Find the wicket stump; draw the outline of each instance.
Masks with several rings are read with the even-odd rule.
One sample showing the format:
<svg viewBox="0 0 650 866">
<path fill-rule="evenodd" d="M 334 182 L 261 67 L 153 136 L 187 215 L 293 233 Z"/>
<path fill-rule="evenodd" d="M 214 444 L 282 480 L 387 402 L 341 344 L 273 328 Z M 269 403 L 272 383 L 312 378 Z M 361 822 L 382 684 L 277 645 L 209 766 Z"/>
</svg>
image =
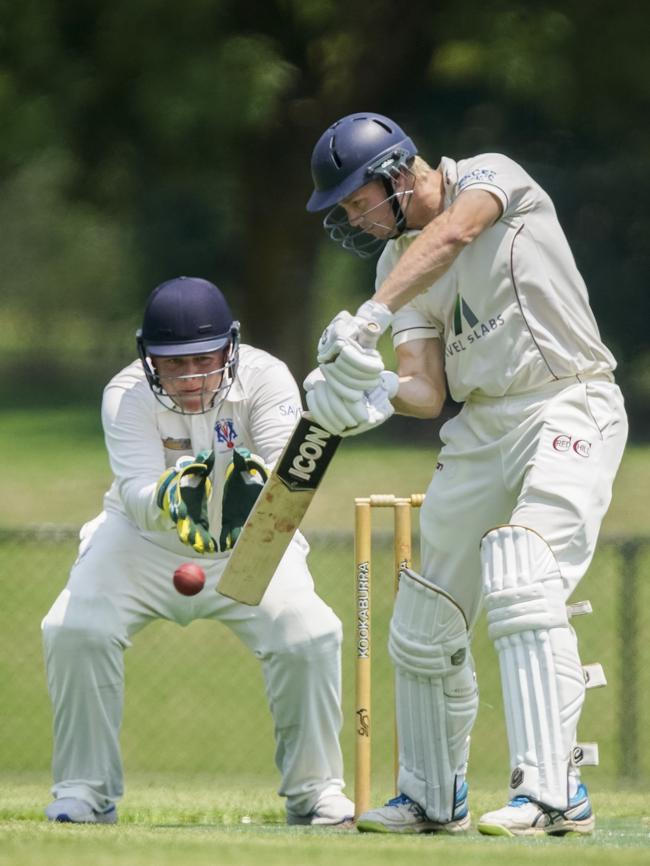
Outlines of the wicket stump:
<svg viewBox="0 0 650 866">
<path fill-rule="evenodd" d="M 401 570 L 412 565 L 412 527 L 411 514 L 412 508 L 421 507 L 425 494 L 413 494 L 407 497 L 378 494 L 355 499 L 356 629 L 356 677 L 355 728 L 356 736 L 355 799 L 356 817 L 370 808 L 371 778 L 372 719 L 371 706 L 371 608 L 372 508 L 392 508 L 394 516 L 393 545 L 394 562 L 393 581 L 393 594 L 396 593 Z M 397 782 L 398 759 L 397 732 L 395 727 L 394 764 L 394 775 Z"/>
</svg>

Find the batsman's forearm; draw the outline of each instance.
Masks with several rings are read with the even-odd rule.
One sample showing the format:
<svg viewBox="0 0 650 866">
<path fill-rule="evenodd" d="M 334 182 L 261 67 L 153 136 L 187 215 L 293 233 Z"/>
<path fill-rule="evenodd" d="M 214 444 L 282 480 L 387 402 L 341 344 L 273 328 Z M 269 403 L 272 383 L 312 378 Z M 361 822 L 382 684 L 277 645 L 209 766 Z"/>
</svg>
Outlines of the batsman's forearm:
<svg viewBox="0 0 650 866">
<path fill-rule="evenodd" d="M 445 403 L 446 394 L 427 380 L 416 376 L 400 377 L 400 386 L 396 395 L 391 401 L 397 414 L 424 419 L 434 418 L 438 417 Z"/>
<path fill-rule="evenodd" d="M 385 304 L 393 313 L 428 288 L 446 273 L 469 240 L 459 235 L 451 225 L 446 222 L 444 215 L 424 228 L 421 233 L 412 243 L 374 295 L 372 300 Z"/>
</svg>

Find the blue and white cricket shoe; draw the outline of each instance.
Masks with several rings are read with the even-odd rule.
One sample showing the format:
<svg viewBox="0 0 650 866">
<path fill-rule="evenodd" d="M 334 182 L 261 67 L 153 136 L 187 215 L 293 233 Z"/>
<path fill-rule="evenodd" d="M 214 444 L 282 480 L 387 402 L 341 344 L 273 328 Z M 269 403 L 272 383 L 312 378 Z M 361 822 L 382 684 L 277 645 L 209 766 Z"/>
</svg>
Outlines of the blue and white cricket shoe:
<svg viewBox="0 0 650 866">
<path fill-rule="evenodd" d="M 525 796 L 517 796 L 501 809 L 484 814 L 480 819 L 477 827 L 480 833 L 487 835 L 502 836 L 554 835 L 589 834 L 593 832 L 595 827 L 595 820 L 585 785 L 579 784 L 577 791 L 569 800 L 568 808 L 562 811 L 536 802 Z"/>
<path fill-rule="evenodd" d="M 106 811 L 100 812 L 96 811 L 85 801 L 75 798 L 58 798 L 46 807 L 45 814 L 50 821 L 62 823 L 105 824 L 117 824 L 117 811 L 114 805 L 110 806 Z"/>
<path fill-rule="evenodd" d="M 409 834 L 422 833 L 444 833 L 453 834 L 466 831 L 470 826 L 470 818 L 467 800 L 468 787 L 466 782 L 457 790 L 454 806 L 454 816 L 450 822 L 440 822 L 431 820 L 421 806 L 403 793 L 388 801 L 384 807 L 368 811 L 359 816 L 356 825 L 358 830 L 362 832 L 395 833 Z"/>
</svg>

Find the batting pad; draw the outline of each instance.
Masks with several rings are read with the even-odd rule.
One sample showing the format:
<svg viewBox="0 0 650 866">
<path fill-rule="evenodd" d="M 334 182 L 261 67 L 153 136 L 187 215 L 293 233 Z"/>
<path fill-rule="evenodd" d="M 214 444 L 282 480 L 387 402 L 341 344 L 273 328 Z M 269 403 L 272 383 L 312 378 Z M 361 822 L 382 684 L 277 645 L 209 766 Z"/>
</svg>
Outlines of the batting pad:
<svg viewBox="0 0 650 866">
<path fill-rule="evenodd" d="M 558 809 L 566 809 L 568 805 L 568 773 L 575 741 L 577 725 L 584 699 L 585 680 L 578 653 L 575 633 L 569 624 L 561 576 L 552 552 L 542 537 L 528 528 L 519 526 L 502 526 L 488 532 L 481 542 L 481 559 L 489 635 L 498 651 L 512 768 L 511 796 L 524 795 Z"/>
<path fill-rule="evenodd" d="M 412 570 L 406 569 L 402 571 L 390 628 L 389 652 L 396 669 L 396 710 L 399 747 L 399 789 L 424 808 L 430 819 L 442 823 L 453 820 L 457 779 L 465 776 L 469 745 L 469 736 L 478 708 L 478 697 L 465 617 L 451 597 Z"/>
</svg>

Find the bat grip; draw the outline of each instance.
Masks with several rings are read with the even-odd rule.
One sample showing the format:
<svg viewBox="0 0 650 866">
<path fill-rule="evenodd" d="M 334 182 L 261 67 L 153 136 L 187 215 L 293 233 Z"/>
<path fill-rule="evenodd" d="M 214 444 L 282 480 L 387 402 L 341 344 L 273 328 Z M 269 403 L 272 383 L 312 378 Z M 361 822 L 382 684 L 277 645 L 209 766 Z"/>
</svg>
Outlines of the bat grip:
<svg viewBox="0 0 650 866">
<path fill-rule="evenodd" d="M 375 348 L 381 334 L 381 330 L 379 324 L 372 320 L 368 320 L 360 329 L 358 337 L 359 344 L 364 348 Z"/>
</svg>

